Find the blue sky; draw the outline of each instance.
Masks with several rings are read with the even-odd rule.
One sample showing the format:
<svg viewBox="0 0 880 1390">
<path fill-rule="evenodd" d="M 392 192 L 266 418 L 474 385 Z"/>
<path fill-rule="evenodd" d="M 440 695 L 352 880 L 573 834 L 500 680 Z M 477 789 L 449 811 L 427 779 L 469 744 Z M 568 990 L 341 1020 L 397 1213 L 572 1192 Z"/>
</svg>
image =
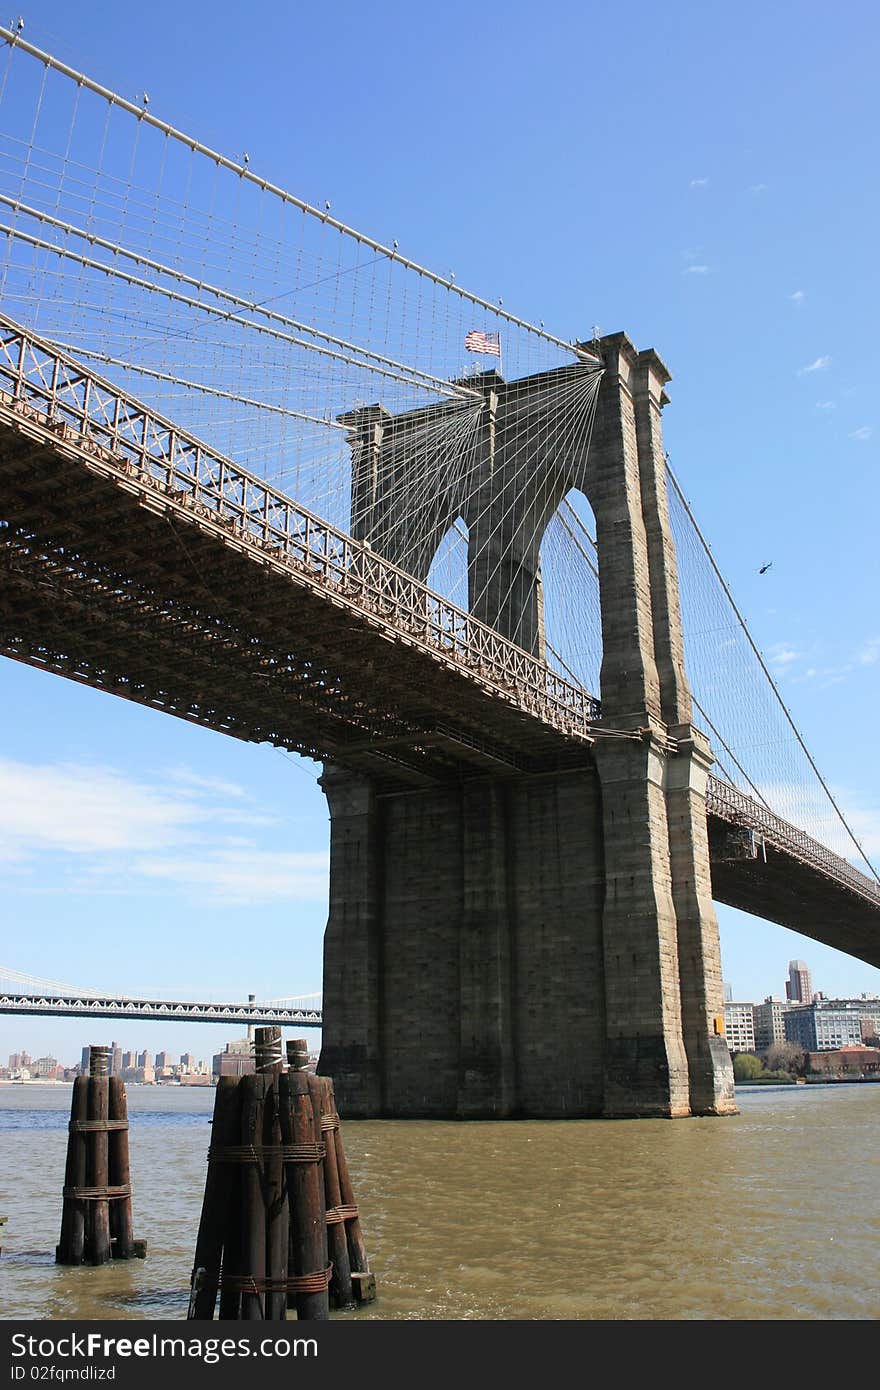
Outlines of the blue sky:
<svg viewBox="0 0 880 1390">
<path fill-rule="evenodd" d="M 880 672 L 878 545 L 880 457 L 876 130 L 880 16 L 874 3 L 695 4 L 606 6 L 565 1 L 538 13 L 533 5 L 295 5 L 151 4 L 148 19 L 131 6 L 50 3 L 24 16 L 27 38 L 131 99 L 148 89 L 153 112 L 235 159 L 247 148 L 252 169 L 375 236 L 516 313 L 568 339 L 624 329 L 640 347 L 655 346 L 674 374 L 663 429 L 673 467 L 813 756 L 876 862 L 880 857 L 880 754 L 872 734 Z M 89 986 L 270 997 L 320 990 L 329 824 L 314 765 L 266 747 L 253 747 L 7 661 L 0 664 L 0 853 L 6 870 L 2 964 L 34 975 Z M 738 999 L 782 994 L 789 958 L 804 957 L 825 993 L 880 992 L 880 972 L 769 924 L 720 908 L 724 973 Z M 82 1043 L 109 1039 L 109 1025 L 0 1019 L 0 1057 L 21 1046 L 74 1059 Z M 225 1032 L 144 1024 L 117 1027 L 121 1044 L 210 1054 Z"/>
</svg>

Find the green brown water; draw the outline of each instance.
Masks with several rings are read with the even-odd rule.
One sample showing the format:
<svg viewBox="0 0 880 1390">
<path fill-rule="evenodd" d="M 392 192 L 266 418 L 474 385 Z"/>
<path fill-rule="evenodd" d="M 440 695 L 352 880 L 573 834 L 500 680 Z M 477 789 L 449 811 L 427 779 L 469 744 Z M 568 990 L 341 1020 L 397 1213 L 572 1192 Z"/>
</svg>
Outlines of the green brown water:
<svg viewBox="0 0 880 1390">
<path fill-rule="evenodd" d="M 737 1117 L 664 1121 L 448 1123 L 343 1121 L 343 1138 L 380 1296 L 374 1305 L 334 1317 L 394 1320 L 506 1320 L 877 1319 L 880 1309 L 880 1085 L 740 1089 Z M 70 1101 L 69 1087 L 0 1086 L 0 1214 L 8 1215 L 0 1264 L 0 1316 L 6 1319 L 184 1319 L 205 1171 L 214 1091 L 183 1088 L 128 1088 L 135 1235 L 148 1241 L 148 1259 L 98 1268 L 66 1269 L 55 1265 Z"/>
</svg>

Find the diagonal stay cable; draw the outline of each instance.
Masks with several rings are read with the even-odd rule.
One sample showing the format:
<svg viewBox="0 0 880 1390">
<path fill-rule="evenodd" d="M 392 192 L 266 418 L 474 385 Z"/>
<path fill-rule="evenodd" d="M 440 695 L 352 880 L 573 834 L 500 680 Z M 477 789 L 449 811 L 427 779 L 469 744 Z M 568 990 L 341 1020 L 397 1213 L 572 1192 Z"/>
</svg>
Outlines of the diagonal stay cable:
<svg viewBox="0 0 880 1390">
<path fill-rule="evenodd" d="M 796 739 L 846 832 L 864 862 L 869 868 L 876 881 L 880 884 L 880 876 L 849 824 L 808 749 L 753 639 L 746 623 L 715 560 L 711 550 L 698 525 L 681 487 L 672 469 L 667 455 L 666 462 L 667 474 L 716 576 L 752 650 Z"/>
</svg>

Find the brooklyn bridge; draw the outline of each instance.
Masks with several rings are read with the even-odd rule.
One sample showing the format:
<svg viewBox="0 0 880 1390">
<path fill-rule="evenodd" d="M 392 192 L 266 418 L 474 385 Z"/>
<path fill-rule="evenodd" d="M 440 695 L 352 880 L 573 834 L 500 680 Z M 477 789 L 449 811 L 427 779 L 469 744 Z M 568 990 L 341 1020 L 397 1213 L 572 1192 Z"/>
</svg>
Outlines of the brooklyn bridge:
<svg viewBox="0 0 880 1390">
<path fill-rule="evenodd" d="M 10 658 L 251 742 L 268 742 L 319 761 L 331 818 L 330 912 L 325 937 L 321 1060 L 347 1116 L 458 1117 L 727 1114 L 734 1106 L 714 901 L 734 906 L 880 966 L 880 883 L 779 696 L 671 468 L 661 436 L 670 373 L 661 356 L 620 332 L 566 341 L 428 270 L 257 175 L 3 30 L 9 53 L 0 114 L 0 227 L 5 239 L 0 318 L 0 652 Z"/>
</svg>

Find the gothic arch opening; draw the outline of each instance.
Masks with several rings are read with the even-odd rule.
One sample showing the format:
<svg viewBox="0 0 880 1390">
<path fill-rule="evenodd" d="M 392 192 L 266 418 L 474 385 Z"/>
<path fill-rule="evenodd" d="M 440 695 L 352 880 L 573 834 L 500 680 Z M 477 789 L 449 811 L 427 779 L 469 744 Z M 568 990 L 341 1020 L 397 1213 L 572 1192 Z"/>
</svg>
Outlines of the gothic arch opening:
<svg viewBox="0 0 880 1390">
<path fill-rule="evenodd" d="M 469 537 L 468 526 L 459 514 L 442 536 L 433 555 L 427 574 L 427 586 L 462 610 L 468 611 L 468 555 Z"/>
<path fill-rule="evenodd" d="M 595 517 L 583 491 L 573 488 L 567 492 L 549 520 L 541 543 L 540 566 L 545 652 L 548 665 L 564 677 L 581 685 L 595 696 L 599 696 L 602 653 L 602 638 Z"/>
</svg>

